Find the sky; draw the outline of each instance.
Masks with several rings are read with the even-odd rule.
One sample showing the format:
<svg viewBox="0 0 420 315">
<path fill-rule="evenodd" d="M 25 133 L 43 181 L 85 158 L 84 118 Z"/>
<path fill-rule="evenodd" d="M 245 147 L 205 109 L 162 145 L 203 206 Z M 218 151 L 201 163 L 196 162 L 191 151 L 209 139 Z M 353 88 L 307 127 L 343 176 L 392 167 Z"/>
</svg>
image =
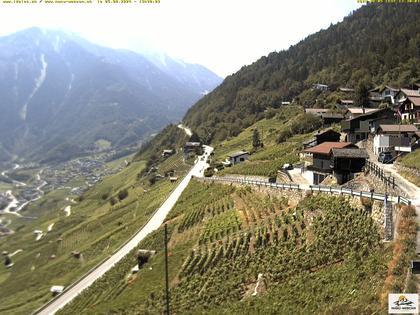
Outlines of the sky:
<svg viewBox="0 0 420 315">
<path fill-rule="evenodd" d="M 307 36 L 340 21 L 354 10 L 361 6 L 356 0 L 230 0 L 160 0 L 160 3 L 149 4 L 145 3 L 119 4 L 94 3 L 90 4 L 51 4 L 43 2 L 34 4 L 5 4 L 0 2 L 0 35 L 5 35 L 33 26 L 56 29 L 61 29 L 77 33 L 81 36 L 98 44 L 115 48 L 123 48 L 139 51 L 145 48 L 164 52 L 171 56 L 188 62 L 201 64 L 223 77 L 227 76 L 273 51 L 283 50 L 303 39 Z"/>
</svg>

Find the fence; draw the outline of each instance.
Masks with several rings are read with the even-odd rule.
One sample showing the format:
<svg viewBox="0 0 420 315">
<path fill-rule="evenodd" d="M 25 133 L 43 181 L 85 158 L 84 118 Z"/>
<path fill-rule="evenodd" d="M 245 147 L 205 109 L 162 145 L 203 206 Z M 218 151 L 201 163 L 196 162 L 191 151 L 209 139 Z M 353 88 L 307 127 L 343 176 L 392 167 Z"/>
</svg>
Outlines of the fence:
<svg viewBox="0 0 420 315">
<path fill-rule="evenodd" d="M 265 181 L 253 180 L 237 178 L 225 177 L 211 177 L 209 178 L 201 178 L 201 180 L 206 181 L 214 181 L 232 183 L 244 184 L 253 185 L 261 187 L 268 187 L 276 189 L 289 190 L 306 191 L 326 193 L 344 195 L 348 195 L 354 197 L 362 197 L 385 202 L 402 203 L 400 204 L 410 205 L 411 201 L 407 198 L 400 196 L 391 196 L 387 194 L 373 193 L 375 192 L 358 191 L 351 189 L 339 187 L 335 187 L 318 185 L 303 185 L 288 183 L 272 183 Z"/>
<path fill-rule="evenodd" d="M 394 190 L 396 186 L 395 182 L 395 178 L 392 176 L 386 176 L 385 171 L 377 165 L 375 163 L 368 161 L 366 161 L 365 169 L 368 170 L 377 177 L 388 186 L 392 187 Z"/>
</svg>

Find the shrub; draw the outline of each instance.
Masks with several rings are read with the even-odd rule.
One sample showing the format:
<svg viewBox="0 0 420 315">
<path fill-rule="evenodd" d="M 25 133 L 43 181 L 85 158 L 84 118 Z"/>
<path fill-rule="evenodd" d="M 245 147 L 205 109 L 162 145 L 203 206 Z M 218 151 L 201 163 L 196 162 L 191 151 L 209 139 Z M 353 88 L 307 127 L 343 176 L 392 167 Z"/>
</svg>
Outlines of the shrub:
<svg viewBox="0 0 420 315">
<path fill-rule="evenodd" d="M 118 193 L 118 199 L 121 201 L 125 199 L 128 195 L 128 191 L 127 189 L 123 189 L 124 190 L 120 190 Z"/>
<path fill-rule="evenodd" d="M 109 200 L 111 206 L 114 206 L 117 202 L 117 201 L 114 197 L 110 197 L 112 198 Z"/>
</svg>

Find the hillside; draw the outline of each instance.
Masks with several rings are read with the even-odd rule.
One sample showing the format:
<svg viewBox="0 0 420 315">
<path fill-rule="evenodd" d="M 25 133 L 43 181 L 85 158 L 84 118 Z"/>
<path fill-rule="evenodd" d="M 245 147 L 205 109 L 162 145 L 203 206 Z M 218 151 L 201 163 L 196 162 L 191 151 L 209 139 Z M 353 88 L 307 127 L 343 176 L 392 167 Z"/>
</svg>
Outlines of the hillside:
<svg viewBox="0 0 420 315">
<path fill-rule="evenodd" d="M 321 313 L 334 314 L 356 314 L 380 312 L 383 308 L 382 294 L 392 285 L 393 291 L 404 286 L 405 271 L 395 266 L 407 263 L 406 256 L 396 254 L 388 270 L 392 251 L 387 244 L 380 242 L 380 229 L 363 208 L 351 206 L 348 199 L 323 195 L 299 197 L 292 193 L 267 191 L 229 185 L 211 184 L 194 181 L 189 186 L 167 218 L 170 236 L 169 249 L 169 276 L 171 291 L 171 311 L 178 314 L 311 314 Z M 72 314 L 76 311 L 91 314 L 123 313 L 128 314 L 161 314 L 164 309 L 164 274 L 163 229 L 161 228 L 138 245 L 140 249 L 157 250 L 156 254 L 136 273 L 129 272 L 136 263 L 135 251 L 128 255 L 109 272 L 62 310 L 58 314 Z M 400 228 L 401 246 L 410 246 L 415 236 L 410 229 Z M 407 210 L 406 219 L 411 221 L 413 213 Z M 259 273 L 263 277 L 257 289 Z M 409 227 L 406 221 L 401 226 Z M 385 285 L 386 274 L 390 274 Z"/>
<path fill-rule="evenodd" d="M 370 86 L 389 84 L 399 87 L 419 81 L 420 71 L 420 22 L 418 18 L 420 14 L 420 6 L 413 4 L 396 5 L 390 4 L 367 4 L 339 23 L 313 34 L 287 50 L 269 54 L 225 79 L 223 83 L 211 93 L 203 98 L 187 112 L 184 122 L 195 131 L 207 142 L 217 142 L 236 135 L 242 130 L 263 117 L 263 113 L 267 108 L 280 106 L 282 101 L 293 101 L 304 106 L 313 106 L 318 98 L 318 106 L 333 106 L 336 102 L 336 95 L 310 89 L 313 83 L 327 84 L 332 91 L 341 86 L 356 88 L 362 82 Z"/>
<path fill-rule="evenodd" d="M 75 35 L 59 31 L 33 28 L 0 38 L 0 153 L 0 161 L 17 157 L 46 162 L 53 162 L 67 159 L 76 155 L 100 148 L 102 143 L 115 147 L 137 144 L 169 123 L 179 120 L 189 107 L 203 95 L 217 86 L 221 79 L 202 66 L 182 63 L 166 57 L 167 68 L 157 65 L 148 58 L 130 51 L 110 49 L 93 44 Z"/>
<path fill-rule="evenodd" d="M 145 161 L 132 162 L 127 165 L 123 159 L 107 163 L 109 168 L 123 168 L 120 172 L 105 178 L 79 196 L 75 196 L 70 188 L 63 188 L 48 192 L 40 199 L 31 203 L 20 212 L 21 217 L 11 214 L 1 215 L 0 222 L 15 233 L 0 237 L 0 251 L 10 252 L 13 265 L 10 269 L 3 266 L 4 256 L 0 270 L 0 313 L 11 314 L 29 314 L 51 298 L 50 288 L 53 284 L 67 286 L 75 281 L 94 266 L 109 256 L 145 224 L 177 184 L 170 181 L 168 177 L 158 178 L 156 173 L 151 182 L 151 175 L 141 177 L 146 165 Z M 159 174 L 165 174 L 171 171 L 182 178 L 192 165 L 183 161 L 182 153 L 176 153 L 165 159 L 161 158 L 155 165 Z M 40 239 L 34 231 L 42 231 Z"/>
</svg>

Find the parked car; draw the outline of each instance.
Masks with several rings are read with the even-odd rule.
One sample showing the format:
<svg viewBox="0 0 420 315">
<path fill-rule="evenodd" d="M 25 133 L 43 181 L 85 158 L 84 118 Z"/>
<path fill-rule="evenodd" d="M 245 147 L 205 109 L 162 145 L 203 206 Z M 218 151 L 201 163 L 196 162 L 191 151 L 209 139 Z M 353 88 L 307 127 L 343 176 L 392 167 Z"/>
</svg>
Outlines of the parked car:
<svg viewBox="0 0 420 315">
<path fill-rule="evenodd" d="M 378 158 L 378 162 L 380 162 L 386 164 L 390 163 L 393 159 L 393 156 L 391 152 L 380 152 Z"/>
<path fill-rule="evenodd" d="M 271 183 L 276 183 L 277 177 L 275 176 L 271 176 L 268 178 L 268 182 Z"/>
</svg>

